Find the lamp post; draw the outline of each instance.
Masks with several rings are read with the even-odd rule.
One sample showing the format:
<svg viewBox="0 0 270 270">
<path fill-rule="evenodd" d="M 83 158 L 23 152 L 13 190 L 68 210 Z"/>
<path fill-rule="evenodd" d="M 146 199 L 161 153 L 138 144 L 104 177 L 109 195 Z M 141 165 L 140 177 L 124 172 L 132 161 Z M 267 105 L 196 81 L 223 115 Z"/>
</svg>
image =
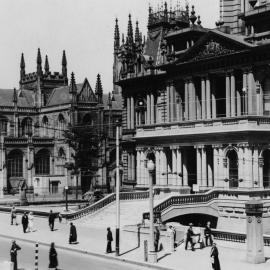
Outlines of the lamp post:
<svg viewBox="0 0 270 270">
<path fill-rule="evenodd" d="M 68 212 L 68 186 L 66 186 L 64 187 L 65 191 L 65 196 L 66 208 L 66 212 Z"/>
<path fill-rule="evenodd" d="M 120 229 L 119 231 L 120 225 L 120 188 L 119 163 L 119 134 L 120 124 L 118 120 L 116 123 L 116 243 L 115 241 L 116 247 L 116 256 L 119 256 L 119 252 L 120 234 Z"/>
<path fill-rule="evenodd" d="M 148 258 L 150 263 L 157 263 L 157 255 L 155 251 L 154 242 L 154 221 L 153 202 L 153 174 L 155 169 L 155 165 L 153 161 L 151 160 L 149 160 L 147 164 L 147 168 L 149 173 L 149 204 L 150 222 L 150 233 Z"/>
</svg>

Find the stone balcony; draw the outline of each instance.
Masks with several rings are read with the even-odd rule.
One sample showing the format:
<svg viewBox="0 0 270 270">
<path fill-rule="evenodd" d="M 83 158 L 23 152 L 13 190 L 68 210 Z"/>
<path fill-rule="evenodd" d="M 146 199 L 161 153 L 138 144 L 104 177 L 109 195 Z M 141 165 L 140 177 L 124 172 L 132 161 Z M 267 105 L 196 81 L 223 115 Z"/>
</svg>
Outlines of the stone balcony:
<svg viewBox="0 0 270 270">
<path fill-rule="evenodd" d="M 188 121 L 169 123 L 164 123 L 151 125 L 139 126 L 137 128 L 135 137 L 136 139 L 153 138 L 175 137 L 184 136 L 197 136 L 219 134 L 236 134 L 240 133 L 261 132 L 265 134 L 266 131 L 270 132 L 270 116 L 239 116 L 241 117 L 225 118 L 220 118 L 205 120 Z"/>
</svg>

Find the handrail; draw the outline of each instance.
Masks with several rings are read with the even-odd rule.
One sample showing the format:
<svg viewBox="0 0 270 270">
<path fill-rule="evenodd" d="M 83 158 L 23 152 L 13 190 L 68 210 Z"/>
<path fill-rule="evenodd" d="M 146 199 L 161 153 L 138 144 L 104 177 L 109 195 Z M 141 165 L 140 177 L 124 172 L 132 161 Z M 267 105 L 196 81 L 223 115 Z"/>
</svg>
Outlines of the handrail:
<svg viewBox="0 0 270 270">
<path fill-rule="evenodd" d="M 77 211 L 72 213 L 63 214 L 63 217 L 67 219 L 68 220 L 73 220 L 81 218 L 85 216 L 93 213 L 108 205 L 116 200 L 116 195 L 117 194 L 113 193 L 93 204 Z M 130 200 L 143 199 L 147 199 L 149 196 L 149 192 L 145 191 L 141 192 L 121 192 L 120 195 L 120 200 Z"/>
<path fill-rule="evenodd" d="M 187 204 L 198 203 L 204 203 L 209 202 L 214 199 L 218 198 L 219 195 L 248 195 L 252 197 L 270 195 L 270 189 L 260 190 L 237 189 L 213 189 L 203 194 L 202 194 L 180 195 L 171 197 L 154 207 L 154 214 L 158 216 L 161 216 L 162 212 L 173 205 Z M 144 214 L 143 212 L 143 219 L 149 219 L 149 212 L 145 212 Z"/>
</svg>

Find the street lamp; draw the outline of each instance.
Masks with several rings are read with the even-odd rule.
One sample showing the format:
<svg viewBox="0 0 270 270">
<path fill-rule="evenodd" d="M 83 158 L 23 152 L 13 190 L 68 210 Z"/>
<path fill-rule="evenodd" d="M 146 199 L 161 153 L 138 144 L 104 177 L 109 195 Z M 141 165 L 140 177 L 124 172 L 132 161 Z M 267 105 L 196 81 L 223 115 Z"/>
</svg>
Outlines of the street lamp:
<svg viewBox="0 0 270 270">
<path fill-rule="evenodd" d="M 151 263 L 157 263 L 157 255 L 155 251 L 154 242 L 154 221 L 153 202 L 153 174 L 155 170 L 155 165 L 153 161 L 151 160 L 149 160 L 147 164 L 147 168 L 149 173 L 149 204 L 150 222 L 150 236 L 149 243 L 150 241 L 149 248 L 148 256 L 150 264 Z"/>
<path fill-rule="evenodd" d="M 68 186 L 66 186 L 64 187 L 65 191 L 65 196 L 66 208 L 66 212 L 68 212 Z"/>
</svg>

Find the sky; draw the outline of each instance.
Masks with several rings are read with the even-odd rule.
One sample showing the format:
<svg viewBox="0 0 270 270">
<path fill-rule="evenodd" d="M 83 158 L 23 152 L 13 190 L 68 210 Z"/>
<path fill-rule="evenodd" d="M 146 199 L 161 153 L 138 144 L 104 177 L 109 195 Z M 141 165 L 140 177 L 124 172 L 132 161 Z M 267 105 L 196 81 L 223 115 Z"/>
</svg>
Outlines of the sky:
<svg viewBox="0 0 270 270">
<path fill-rule="evenodd" d="M 66 51 L 69 78 L 71 71 L 75 73 L 76 82 L 80 83 L 87 77 L 92 87 L 95 88 L 96 76 L 100 72 L 102 81 L 104 92 L 112 91 L 113 42 L 115 18 L 118 17 L 120 32 L 126 34 L 127 30 L 128 14 L 132 14 L 133 28 L 137 19 L 141 31 L 146 35 L 149 2 L 155 8 L 162 4 L 162 0 L 0 0 L 0 89 L 12 89 L 19 86 L 20 63 L 21 53 L 24 53 L 26 68 L 26 73 L 36 72 L 36 64 L 37 49 L 40 48 L 44 66 L 45 55 L 48 55 L 50 70 L 61 72 L 62 50 Z M 189 0 L 190 5 L 195 5 L 196 14 L 201 16 L 202 25 L 209 28 L 214 28 L 219 16 L 219 0 Z M 177 0 L 168 0 L 168 4 L 173 6 L 177 4 Z M 180 0 L 180 5 L 185 5 L 185 0 Z"/>
</svg>

